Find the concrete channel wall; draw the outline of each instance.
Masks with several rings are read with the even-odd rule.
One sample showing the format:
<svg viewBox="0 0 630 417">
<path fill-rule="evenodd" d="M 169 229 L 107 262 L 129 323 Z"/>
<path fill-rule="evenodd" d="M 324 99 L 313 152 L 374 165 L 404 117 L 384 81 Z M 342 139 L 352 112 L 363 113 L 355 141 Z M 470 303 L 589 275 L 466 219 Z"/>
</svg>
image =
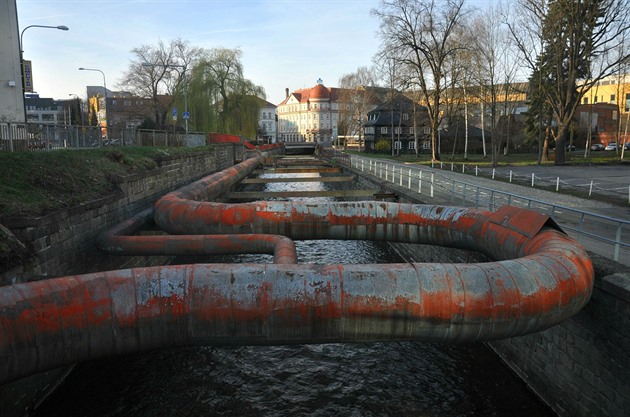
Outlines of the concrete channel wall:
<svg viewBox="0 0 630 417">
<path fill-rule="evenodd" d="M 145 266 L 162 265 L 168 262 L 168 258 L 143 256 L 129 257 L 106 255 L 95 247 L 96 238 L 104 231 L 152 205 L 158 198 L 167 193 L 206 176 L 229 167 L 242 160 L 244 156 L 242 145 L 227 144 L 214 146 L 204 153 L 186 157 L 163 157 L 158 164 L 158 168 L 150 172 L 120 178 L 119 184 L 120 192 L 104 198 L 42 217 L 2 219 L 1 223 L 13 232 L 18 239 L 34 249 L 34 258 L 8 271 L 0 271 L 0 285 L 7 285 L 44 279 L 52 277 Z M 25 415 L 63 379 L 70 369 L 64 368 L 28 377 L 11 384 L 0 386 L 0 416 L 9 417 Z"/>
<path fill-rule="evenodd" d="M 545 402 L 561 417 L 599 416 L 618 417 L 630 416 L 630 268 L 590 252 L 596 274 L 596 279 L 593 294 L 589 303 L 579 314 L 552 328 L 525 336 L 487 343 L 511 369 Z M 420 262 L 482 262 L 481 255 L 456 249 L 448 249 L 424 245 L 402 244 L 392 244 L 406 260 Z M 450 204 L 446 201 L 421 201 L 419 195 L 397 185 L 364 175 L 359 171 L 343 167 L 350 173 L 356 174 L 363 181 L 374 184 L 383 190 L 397 194 L 401 202 L 433 204 Z"/>
<path fill-rule="evenodd" d="M 627 268 L 608 260 L 593 256 L 597 276 L 594 293 L 590 302 L 578 316 L 545 331 L 518 338 L 492 342 L 489 346 L 545 401 L 561 416 L 630 416 L 630 306 L 630 274 Z M 15 219 L 5 225 L 16 231 L 19 238 L 32 243 L 37 252 L 36 257 L 24 266 L 0 273 L 0 285 L 66 275 L 163 263 L 164 259 L 153 257 L 123 257 L 105 256 L 93 246 L 97 235 L 103 231 L 147 207 L 160 196 L 204 176 L 230 166 L 244 157 L 242 151 L 228 145 L 200 157 L 181 159 L 165 159 L 157 170 L 149 174 L 125 178 L 121 183 L 121 192 L 114 196 L 38 219 Z M 0 387 L 0 413 L 4 417 L 23 416 L 70 371 L 66 368 L 37 375 Z M 407 259 L 423 262 L 479 262 L 479 254 L 422 245 L 395 245 Z M 422 203 L 415 194 L 386 182 L 370 181 L 370 186 L 399 194 L 403 202 Z M 354 170 L 362 182 L 369 180 Z"/>
</svg>

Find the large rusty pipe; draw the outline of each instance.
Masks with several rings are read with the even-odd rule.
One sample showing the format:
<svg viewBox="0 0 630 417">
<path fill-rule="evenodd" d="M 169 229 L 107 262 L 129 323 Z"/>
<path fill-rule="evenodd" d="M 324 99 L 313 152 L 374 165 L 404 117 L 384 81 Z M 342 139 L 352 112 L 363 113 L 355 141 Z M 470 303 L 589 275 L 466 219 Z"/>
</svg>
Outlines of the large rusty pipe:
<svg viewBox="0 0 630 417">
<path fill-rule="evenodd" d="M 170 255 L 222 255 L 247 253 L 252 254 L 274 254 L 274 263 L 293 264 L 297 263 L 297 254 L 294 242 L 285 236 L 262 234 L 217 235 L 134 235 L 153 222 L 153 209 L 148 209 L 120 223 L 101 235 L 96 243 L 100 250 L 111 254 L 131 256 Z"/>
<path fill-rule="evenodd" d="M 289 344 L 394 340 L 416 340 L 450 342 L 469 342 L 516 336 L 544 329 L 574 315 L 589 299 L 592 274 L 583 252 L 558 230 L 544 229 L 526 244 L 525 257 L 486 264 L 303 265 L 205 264 L 144 268 L 66 277 L 4 287 L 0 293 L 2 312 L 0 319 L 0 384 L 34 373 L 76 362 L 110 355 L 163 347 L 199 344 Z"/>
<path fill-rule="evenodd" d="M 447 342 L 480 341 L 521 335 L 547 328 L 575 314 L 588 302 L 592 289 L 594 273 L 592 263 L 581 246 L 563 234 L 547 216 L 506 206 L 493 214 L 480 210 L 373 202 L 316 204 L 278 202 L 225 205 L 200 201 L 212 195 L 245 171 L 238 167 L 235 173 L 206 179 L 166 196 L 155 204 L 155 221 L 170 233 L 211 233 L 267 230 L 305 239 L 322 238 L 368 239 L 426 243 L 479 251 L 499 261 L 470 264 L 311 265 L 195 265 L 143 268 L 60 278 L 5 287 L 0 292 L 0 383 L 62 365 L 112 354 L 169 346 L 193 344 L 273 344 L 374 341 L 379 340 L 427 340 Z"/>
</svg>

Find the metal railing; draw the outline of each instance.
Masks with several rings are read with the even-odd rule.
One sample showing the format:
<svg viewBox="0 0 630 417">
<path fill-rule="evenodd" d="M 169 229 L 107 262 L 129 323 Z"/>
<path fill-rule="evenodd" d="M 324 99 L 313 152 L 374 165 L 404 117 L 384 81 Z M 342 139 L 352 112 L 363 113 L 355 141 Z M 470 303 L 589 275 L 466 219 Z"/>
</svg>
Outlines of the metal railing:
<svg viewBox="0 0 630 417">
<path fill-rule="evenodd" d="M 549 215 L 562 227 L 564 231 L 593 252 L 621 263 L 630 264 L 630 221 L 581 210 L 556 203 L 516 194 L 458 180 L 441 172 L 426 168 L 410 167 L 395 163 L 353 155 L 349 158 L 338 154 L 328 155 L 340 163 L 348 165 L 366 174 L 374 176 L 444 204 L 481 208 L 494 211 L 504 204 L 531 209 Z"/>
<path fill-rule="evenodd" d="M 97 126 L 51 125 L 31 123 L 0 123 L 0 151 L 40 151 L 67 148 L 91 148 L 109 146 L 151 146 L 172 147 L 195 146 L 205 145 L 205 133 L 188 133 L 176 131 L 123 129 L 108 127 L 108 137 L 105 138 L 101 128 Z"/>
<path fill-rule="evenodd" d="M 431 164 L 431 168 L 463 173 L 495 180 L 502 180 L 511 183 L 528 186 L 533 188 L 537 187 L 556 192 L 577 191 L 586 196 L 591 197 L 596 194 L 609 196 L 630 204 L 630 185 L 617 187 L 603 186 L 595 180 L 590 180 L 585 182 L 579 183 L 570 182 L 557 176 L 538 176 L 533 172 L 529 173 L 517 172 L 511 169 L 506 169 L 500 170 L 496 168 L 489 168 L 485 169 L 475 165 L 460 163 L 450 163 L 439 162 Z"/>
</svg>

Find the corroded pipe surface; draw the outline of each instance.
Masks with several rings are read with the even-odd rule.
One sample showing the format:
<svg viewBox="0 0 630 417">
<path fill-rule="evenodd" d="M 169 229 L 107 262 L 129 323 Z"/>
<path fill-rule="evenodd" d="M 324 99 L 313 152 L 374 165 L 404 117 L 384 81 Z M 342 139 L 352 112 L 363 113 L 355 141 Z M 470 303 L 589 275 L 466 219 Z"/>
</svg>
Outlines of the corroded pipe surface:
<svg viewBox="0 0 630 417">
<path fill-rule="evenodd" d="M 422 243 L 473 250 L 484 253 L 497 262 L 466 264 L 311 265 L 247 264 L 236 265 L 206 264 L 144 268 L 66 277 L 4 287 L 0 291 L 0 383 L 62 365 L 113 354 L 170 346 L 197 344 L 287 344 L 400 340 L 425 340 L 447 342 L 470 342 L 517 336 L 545 329 L 577 313 L 589 301 L 594 277 L 593 265 L 582 247 L 562 233 L 548 216 L 505 206 L 493 214 L 483 210 L 376 202 L 313 204 L 290 202 L 261 202 L 236 205 L 202 202 L 222 189 L 258 163 L 252 163 L 247 167 L 238 166 L 230 174 L 214 175 L 166 196 L 154 205 L 156 223 L 168 232 L 177 234 L 252 233 L 273 233 L 301 239 L 367 239 Z"/>
<path fill-rule="evenodd" d="M 552 229 L 545 229 L 525 243 L 524 257 L 487 264 L 404 264 L 372 265 L 232 265 L 214 264 L 155 267 L 59 278 L 5 287 L 0 293 L 2 307 L 0 349 L 0 382 L 6 382 L 33 373 L 75 362 L 109 355 L 162 347 L 196 344 L 282 344 L 395 340 L 423 340 L 447 342 L 479 341 L 519 335 L 544 329 L 573 315 L 588 301 L 592 282 L 592 270 L 583 253 L 562 233 Z"/>
<path fill-rule="evenodd" d="M 99 237 L 97 244 L 102 251 L 112 254 L 131 256 L 170 255 L 206 255 L 251 254 L 274 254 L 274 263 L 287 264 L 297 264 L 297 254 L 294 242 L 286 236 L 262 234 L 216 235 L 143 235 L 133 236 L 153 220 L 153 209 L 148 209 L 114 227 Z"/>
</svg>

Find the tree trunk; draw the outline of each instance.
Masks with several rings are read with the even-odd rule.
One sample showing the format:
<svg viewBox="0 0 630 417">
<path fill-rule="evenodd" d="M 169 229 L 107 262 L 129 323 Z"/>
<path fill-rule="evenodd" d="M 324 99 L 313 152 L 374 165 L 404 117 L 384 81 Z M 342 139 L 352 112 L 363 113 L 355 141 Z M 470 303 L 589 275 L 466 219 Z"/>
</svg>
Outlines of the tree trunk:
<svg viewBox="0 0 630 417">
<path fill-rule="evenodd" d="M 556 141 L 555 154 L 554 165 L 564 165 L 566 161 L 565 145 L 567 142 L 567 136 L 569 132 L 568 123 L 565 122 L 558 125 L 558 130 L 556 136 Z"/>
</svg>

